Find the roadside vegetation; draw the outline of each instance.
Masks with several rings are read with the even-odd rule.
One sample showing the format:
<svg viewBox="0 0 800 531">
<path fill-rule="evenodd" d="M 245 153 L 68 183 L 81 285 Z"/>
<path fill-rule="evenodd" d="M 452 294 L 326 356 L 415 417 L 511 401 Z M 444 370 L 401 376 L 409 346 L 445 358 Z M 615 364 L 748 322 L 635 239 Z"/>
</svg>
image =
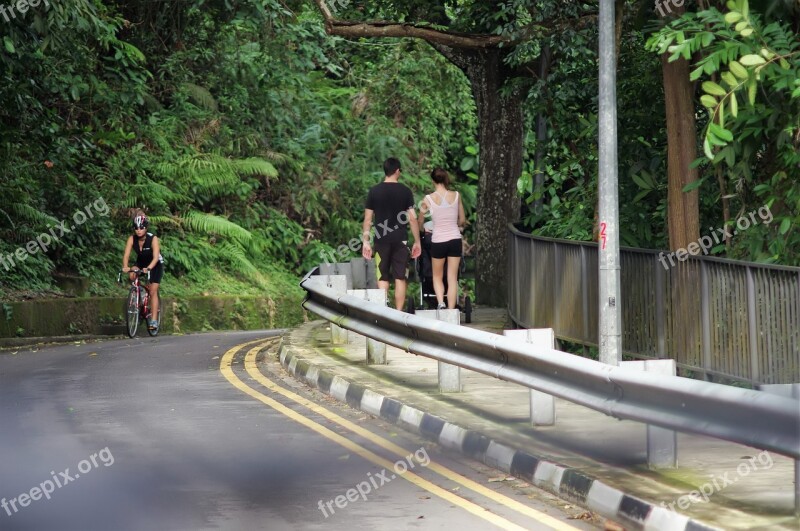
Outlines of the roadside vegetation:
<svg viewBox="0 0 800 531">
<path fill-rule="evenodd" d="M 475 243 L 481 158 L 498 155 L 481 144 L 474 82 L 425 39 L 334 37 L 327 35 L 318 3 L 266 0 L 176 2 L 57 0 L 0 23 L 0 255 L 0 300 L 58 295 L 54 277 L 68 275 L 89 278 L 91 295 L 120 295 L 116 279 L 132 208 L 145 208 L 160 239 L 166 264 L 164 294 L 300 294 L 298 278 L 337 248 L 359 235 L 366 189 L 381 179 L 381 162 L 390 155 L 403 161 L 403 178 L 421 199 L 432 166 L 446 167 L 455 177 L 471 222 L 466 239 Z M 680 184 L 681 194 L 697 194 L 694 230 L 729 226 L 742 213 L 768 204 L 775 219 L 715 247 L 713 255 L 800 265 L 800 45 L 797 38 L 800 14 L 794 2 L 690 2 L 679 18 L 660 19 L 650 0 L 620 3 L 619 51 L 620 195 L 623 245 L 652 248 L 675 248 L 670 232 L 670 166 L 662 55 L 686 62 L 697 151 L 694 180 Z M 507 2 L 488 13 L 480 1 L 433 7 L 410 1 L 374 2 L 366 11 L 352 2 L 334 14 L 343 20 L 392 20 L 430 30 L 496 35 L 514 42 L 503 50 L 503 62 L 513 69 L 503 93 L 516 92 L 522 111 L 521 171 L 511 183 L 520 212 L 512 220 L 540 235 L 582 240 L 594 239 L 597 196 L 597 125 L 596 4 L 580 2 Z M 109 209 L 76 225 L 76 215 L 101 199 Z M 41 234 L 60 235 L 43 250 Z M 62 235 L 55 229 L 65 221 L 76 228 Z M 688 231 L 675 242 L 697 240 Z M 537 137 L 537 120 L 546 124 Z"/>
</svg>

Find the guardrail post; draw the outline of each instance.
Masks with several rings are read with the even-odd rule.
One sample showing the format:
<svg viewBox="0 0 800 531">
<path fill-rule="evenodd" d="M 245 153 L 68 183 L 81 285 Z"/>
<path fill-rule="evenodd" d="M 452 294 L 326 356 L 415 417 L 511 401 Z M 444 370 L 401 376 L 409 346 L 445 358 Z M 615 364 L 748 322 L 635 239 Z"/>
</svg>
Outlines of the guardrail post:
<svg viewBox="0 0 800 531">
<path fill-rule="evenodd" d="M 443 393 L 450 392 L 461 392 L 462 390 L 460 375 L 461 375 L 461 368 L 457 366 L 438 361 L 438 371 L 439 391 Z M 440 320 L 451 324 L 460 325 L 460 310 L 456 309 L 449 309 L 445 310 L 425 310 L 417 311 L 416 315 L 424 318 Z"/>
<path fill-rule="evenodd" d="M 386 344 L 374 339 L 366 337 L 366 361 L 367 365 L 374 364 L 382 365 L 387 363 L 386 356 Z M 385 290 L 381 289 L 355 289 L 347 291 L 347 293 L 363 299 L 366 301 L 376 303 L 385 307 L 387 302 L 387 295 Z"/>
<path fill-rule="evenodd" d="M 352 275 L 352 289 L 378 289 L 375 263 L 373 259 L 367 260 L 362 257 L 351 259 L 350 263 Z"/>
<path fill-rule="evenodd" d="M 319 266 L 320 275 L 330 275 L 337 276 L 341 275 L 346 277 L 346 283 L 345 290 L 353 289 L 353 277 L 351 265 L 348 261 L 348 263 L 324 263 Z"/>
<path fill-rule="evenodd" d="M 347 293 L 347 278 L 343 275 L 331 275 L 324 274 L 320 275 L 314 275 L 313 278 L 318 278 L 328 287 L 343 295 Z M 331 322 L 331 340 L 333 344 L 347 343 L 348 339 L 348 331 L 345 329 Z"/>
<path fill-rule="evenodd" d="M 555 400 L 553 396 L 536 390 L 530 389 L 530 410 L 531 414 L 530 418 L 532 426 L 550 426 L 555 424 Z M 552 349 L 555 349 L 555 341 L 554 330 L 551 328 L 539 329 L 509 330 L 504 331 L 505 336 L 531 344 Z"/>
<path fill-rule="evenodd" d="M 800 383 L 792 384 L 763 384 L 759 386 L 759 390 L 766 393 L 778 395 L 796 399 L 800 402 Z M 800 460 L 795 459 L 794 464 L 794 511 L 796 517 L 800 517 Z"/>
<path fill-rule="evenodd" d="M 647 424 L 647 453 L 648 467 L 652 469 L 677 468 L 677 435 L 675 431 L 653 426 Z M 662 360 L 626 361 L 621 362 L 622 367 L 669 376 L 676 376 L 676 363 L 674 359 Z"/>
</svg>

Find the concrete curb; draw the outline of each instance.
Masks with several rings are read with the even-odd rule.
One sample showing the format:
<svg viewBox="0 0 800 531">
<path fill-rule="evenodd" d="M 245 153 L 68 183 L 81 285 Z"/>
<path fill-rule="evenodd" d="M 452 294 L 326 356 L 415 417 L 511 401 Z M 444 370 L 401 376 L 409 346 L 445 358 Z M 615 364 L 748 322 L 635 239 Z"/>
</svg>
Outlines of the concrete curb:
<svg viewBox="0 0 800 531">
<path fill-rule="evenodd" d="M 495 441 L 478 432 L 461 427 L 345 379 L 300 356 L 284 339 L 281 344 L 279 358 L 283 367 L 297 379 L 353 407 L 405 428 L 441 445 L 484 463 L 503 472 L 514 476 L 631 528 L 649 531 L 706 531 L 719 530 L 678 513 L 631 496 L 577 470 L 554 463 Z"/>
<path fill-rule="evenodd" d="M 21 348 L 25 348 L 45 344 L 54 344 L 69 343 L 79 341 L 101 340 L 122 337 L 126 337 L 123 333 L 103 335 L 97 334 L 88 334 L 68 336 L 36 337 L 6 338 L 0 338 L 0 349 Z"/>
</svg>

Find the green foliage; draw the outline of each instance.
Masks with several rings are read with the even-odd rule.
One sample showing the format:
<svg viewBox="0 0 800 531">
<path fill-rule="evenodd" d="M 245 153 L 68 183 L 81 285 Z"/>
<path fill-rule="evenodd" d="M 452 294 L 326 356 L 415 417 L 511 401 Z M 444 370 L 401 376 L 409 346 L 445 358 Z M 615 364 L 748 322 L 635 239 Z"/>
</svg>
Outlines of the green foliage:
<svg viewBox="0 0 800 531">
<path fill-rule="evenodd" d="M 597 150 L 598 126 L 597 94 L 599 90 L 596 59 L 597 29 L 594 25 L 586 28 L 566 27 L 549 38 L 540 40 L 538 46 L 548 45 L 555 57 L 547 79 L 537 79 L 528 90 L 526 106 L 526 161 L 518 187 L 526 206 L 522 219 L 523 224 L 539 235 L 587 241 L 592 240 L 596 221 L 598 154 Z M 622 33 L 617 80 L 618 108 L 618 169 L 621 240 L 624 245 L 639 247 L 664 247 L 666 243 L 666 135 L 663 120 L 664 111 L 659 61 L 643 49 L 645 37 L 641 32 L 632 30 Z M 538 147 L 543 153 L 543 187 L 537 190 L 534 185 L 536 172 L 534 155 Z M 536 121 L 540 115 L 546 116 L 547 138 L 541 144 L 535 135 Z M 541 201 L 541 207 L 535 208 L 536 201 Z"/>
<path fill-rule="evenodd" d="M 476 121 L 468 85 L 463 75 L 428 47 L 411 41 L 378 47 L 328 38 L 313 7 L 298 5 L 286 6 L 270 1 L 161 3 L 66 0 L 28 11 L 27 16 L 0 26 L 0 196 L 0 252 L 5 257 L 101 196 L 110 205 L 109 216 L 96 217 L 52 247 L 6 269 L 0 263 L 0 293 L 7 297 L 19 290 L 50 290 L 54 272 L 90 275 L 92 294 L 114 293 L 114 281 L 133 209 L 145 208 L 161 241 L 166 267 L 165 290 L 175 294 L 207 289 L 208 282 L 232 290 L 262 290 L 289 272 L 300 275 L 321 261 L 321 252 L 331 250 L 359 234 L 366 189 L 381 179 L 381 163 L 388 155 L 402 158 L 406 182 L 419 192 L 431 186 L 427 176 L 433 164 L 455 168 L 466 145 L 473 144 Z M 458 185 L 474 199 L 474 186 L 467 180 Z"/>
<path fill-rule="evenodd" d="M 465 145 L 473 143 L 477 133 L 476 111 L 469 85 L 463 73 L 437 53 L 432 53 L 428 44 L 415 40 L 404 40 L 388 47 L 376 69 L 385 73 L 361 90 L 359 95 L 372 113 L 388 117 L 394 123 L 407 129 L 416 145 L 425 148 L 420 150 L 424 158 L 415 161 L 419 167 L 452 166 L 461 154 Z"/>
<path fill-rule="evenodd" d="M 681 56 L 694 61 L 691 80 L 702 80 L 700 103 L 708 112 L 704 121 L 703 164 L 724 167 L 729 188 L 736 191 L 727 198 L 731 200 L 738 216 L 758 208 L 769 207 L 775 216 L 773 223 L 749 230 L 739 236 L 731 254 L 736 257 L 800 265 L 800 235 L 796 229 L 800 221 L 800 192 L 797 183 L 800 178 L 800 41 L 789 23 L 784 20 L 765 20 L 765 16 L 752 10 L 747 0 L 729 0 L 727 14 L 713 8 L 696 13 L 687 13 L 655 33 L 648 42 L 648 48 L 659 53 L 670 52 L 672 60 Z"/>
<path fill-rule="evenodd" d="M 8 257 L 101 197 L 110 206 L 108 216 L 95 216 L 47 249 L 0 269 L 0 292 L 53 289 L 53 273 L 90 275 L 94 295 L 112 292 L 133 208 L 145 208 L 161 241 L 167 274 L 165 289 L 174 293 L 213 290 L 255 293 L 281 285 L 290 290 L 294 279 L 360 235 L 366 189 L 382 180 L 382 160 L 395 155 L 403 164 L 403 180 L 419 198 L 433 187 L 428 174 L 437 165 L 451 172 L 471 221 L 475 215 L 480 150 L 476 143 L 477 121 L 472 90 L 463 74 L 428 45 L 414 40 L 350 41 L 328 37 L 313 4 L 264 0 L 153 3 L 64 0 L 36 8 L 0 27 L 0 256 Z M 736 0 L 725 14 L 713 9 L 686 15 L 654 30 L 649 40 L 627 16 L 619 53 L 619 169 L 622 243 L 633 246 L 666 247 L 666 140 L 659 51 L 690 59 L 700 90 L 697 114 L 707 142 L 699 186 L 704 226 L 722 226 L 712 170 L 724 167 L 734 217 L 768 204 L 776 219 L 738 236 L 728 256 L 799 263 L 800 163 L 800 46 L 779 8 Z M 526 156 L 518 186 L 525 205 L 522 222 L 542 235 L 591 240 L 596 208 L 598 123 L 595 6 L 577 2 L 462 2 L 451 4 L 381 0 L 365 5 L 350 4 L 337 12 L 341 18 L 399 20 L 442 30 L 500 35 L 515 39 L 506 60 L 519 74 L 512 87 L 525 92 Z M 555 54 L 548 76 L 539 80 L 535 63 L 546 46 Z M 535 189 L 535 150 L 543 151 L 544 187 Z M 546 117 L 548 137 L 540 143 L 533 132 L 538 116 Z"/>
</svg>

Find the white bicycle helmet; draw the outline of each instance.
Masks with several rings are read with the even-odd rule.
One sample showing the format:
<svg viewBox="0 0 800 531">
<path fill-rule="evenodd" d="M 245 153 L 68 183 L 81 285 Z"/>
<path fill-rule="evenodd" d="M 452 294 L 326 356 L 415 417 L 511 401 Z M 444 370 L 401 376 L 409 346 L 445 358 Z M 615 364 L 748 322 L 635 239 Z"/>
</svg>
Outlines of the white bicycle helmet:
<svg viewBox="0 0 800 531">
<path fill-rule="evenodd" d="M 133 228 L 134 230 L 138 229 L 147 228 L 149 223 L 147 217 L 142 214 L 136 216 L 133 220 Z"/>
</svg>

